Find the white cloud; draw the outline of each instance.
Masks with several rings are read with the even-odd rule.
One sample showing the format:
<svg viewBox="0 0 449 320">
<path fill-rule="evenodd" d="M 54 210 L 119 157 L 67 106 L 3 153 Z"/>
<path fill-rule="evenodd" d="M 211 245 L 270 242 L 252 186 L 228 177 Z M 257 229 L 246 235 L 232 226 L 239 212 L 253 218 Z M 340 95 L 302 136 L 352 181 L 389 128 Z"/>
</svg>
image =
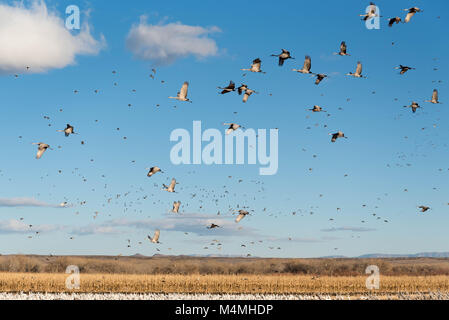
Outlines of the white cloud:
<svg viewBox="0 0 449 320">
<path fill-rule="evenodd" d="M 111 226 L 106 226 L 102 225 L 98 226 L 94 225 L 87 225 L 89 226 L 81 227 L 73 229 L 71 233 L 77 235 L 81 236 L 90 235 L 99 235 L 97 234 L 104 235 L 110 235 L 119 234 L 123 232 Z"/>
<path fill-rule="evenodd" d="M 61 205 L 58 205 L 50 204 L 37 200 L 33 198 L 0 198 L 0 207 L 46 207 L 61 208 Z"/>
<path fill-rule="evenodd" d="M 43 232 L 49 232 L 54 231 L 61 230 L 65 227 L 54 225 L 44 225 L 32 226 L 30 229 L 30 226 L 22 221 L 12 219 L 10 220 L 6 220 L 0 221 L 0 234 L 22 233 L 22 234 L 38 232 L 42 233 Z"/>
<path fill-rule="evenodd" d="M 82 30 L 76 35 L 71 33 L 65 26 L 65 21 L 54 12 L 48 10 L 44 1 L 33 0 L 28 8 L 19 2 L 14 5 L 0 4 L 0 74 L 25 71 L 26 66 L 32 67 L 26 72 L 38 73 L 53 69 L 63 68 L 74 63 L 77 55 L 95 55 L 101 50 L 105 43 L 103 36 L 98 42 L 91 34 L 88 23 L 82 21 Z"/>
<path fill-rule="evenodd" d="M 139 229 L 144 229 L 148 234 L 152 234 L 157 229 L 164 231 L 189 232 L 201 236 L 256 236 L 255 229 L 234 222 L 234 220 L 227 220 L 214 216 L 203 214 L 183 214 L 161 219 L 151 219 L 137 220 L 119 219 L 107 221 L 97 226 L 92 225 L 73 230 L 73 233 L 80 235 L 87 235 L 103 233 L 114 233 L 125 232 L 124 228 Z M 213 230 L 206 228 L 213 223 L 221 227 Z M 243 230 L 239 229 L 243 226 Z"/>
<path fill-rule="evenodd" d="M 180 23 L 171 23 L 163 25 L 155 25 L 147 24 L 145 17 L 141 17 L 141 21 L 138 25 L 134 25 L 129 32 L 126 42 L 127 47 L 136 57 L 140 59 L 153 61 L 157 64 L 167 64 L 171 63 L 177 59 L 192 55 L 198 58 L 202 58 L 216 55 L 218 50 L 216 43 L 213 39 L 209 38 L 208 35 L 220 31 L 218 27 L 205 28 L 200 26 L 194 26 L 184 25 Z"/>
</svg>

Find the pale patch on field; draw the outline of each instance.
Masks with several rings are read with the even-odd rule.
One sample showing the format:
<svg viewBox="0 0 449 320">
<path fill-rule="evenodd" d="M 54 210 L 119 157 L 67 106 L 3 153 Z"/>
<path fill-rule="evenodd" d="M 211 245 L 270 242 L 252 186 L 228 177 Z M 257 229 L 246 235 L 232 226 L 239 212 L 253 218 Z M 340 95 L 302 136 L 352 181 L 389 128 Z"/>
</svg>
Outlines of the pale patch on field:
<svg viewBox="0 0 449 320">
<path fill-rule="evenodd" d="M 306 295 L 287 295 L 265 294 L 244 294 L 240 295 L 224 294 L 219 295 L 217 294 L 136 294 L 114 293 L 95 294 L 69 293 L 0 293 L 0 300 L 449 300 L 449 293 L 432 292 L 430 293 L 418 293 L 412 294 L 402 293 L 398 294 L 358 295 L 324 295 L 320 294 Z"/>
</svg>

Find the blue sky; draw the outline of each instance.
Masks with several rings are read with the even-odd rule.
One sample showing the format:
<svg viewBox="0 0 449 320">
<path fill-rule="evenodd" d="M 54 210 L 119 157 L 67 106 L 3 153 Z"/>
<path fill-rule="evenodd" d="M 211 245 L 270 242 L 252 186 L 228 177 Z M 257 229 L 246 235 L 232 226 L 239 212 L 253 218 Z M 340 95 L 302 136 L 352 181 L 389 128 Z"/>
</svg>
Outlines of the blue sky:
<svg viewBox="0 0 449 320">
<path fill-rule="evenodd" d="M 60 18 L 49 22 L 55 33 L 41 33 L 43 21 L 28 1 L 20 10 L 36 15 L 36 19 L 25 22 L 1 19 L 0 44 L 10 55 L 0 54 L 0 84 L 1 88 L 0 131 L 3 152 L 0 167 L 0 253 L 69 254 L 211 254 L 286 257 L 312 257 L 338 254 L 352 256 L 368 253 L 412 253 L 426 251 L 448 251 L 448 166 L 447 82 L 449 45 L 446 38 L 448 3 L 444 1 L 377 1 L 382 17 L 380 30 L 367 30 L 359 16 L 370 2 L 350 1 L 342 5 L 290 1 L 282 5 L 268 2 L 224 6 L 217 2 L 164 2 L 134 1 L 132 5 L 117 1 L 45 1 L 50 16 Z M 174 143 L 168 139 L 173 129 L 182 128 L 191 131 L 194 120 L 201 120 L 203 127 L 224 130 L 223 122 L 236 122 L 248 128 L 261 129 L 279 128 L 279 170 L 275 176 L 259 176 L 259 165 L 172 165 L 169 155 Z M 151 45 L 151 57 L 139 55 L 136 46 L 126 45 L 131 29 L 140 25 L 153 31 L 160 26 L 162 43 L 143 37 L 137 46 Z M 226 86 L 230 79 L 238 85 L 243 82 L 257 91 L 245 105 L 235 92 L 219 96 L 217 86 Z M 80 8 L 82 30 L 64 34 L 65 7 L 74 4 Z M 199 27 L 198 45 L 192 45 L 192 38 L 173 40 L 173 33 L 163 33 L 172 23 L 184 28 Z M 312 71 L 330 75 L 317 87 L 310 76 L 291 72 L 292 68 L 301 68 L 305 54 L 312 56 Z M 409 23 L 387 27 L 387 17 L 405 16 L 403 9 L 413 6 L 423 8 Z M 167 99 L 177 92 L 184 81 L 190 81 L 189 94 L 192 104 Z M 248 206 L 253 213 L 237 225 L 228 210 Z M 288 49 L 295 58 L 278 67 L 274 54 L 282 48 Z M 258 56 L 266 74 L 242 74 Z M 31 142 L 46 142 L 52 146 L 39 161 L 35 159 L 36 149 Z M 367 80 L 346 77 L 361 60 Z M 161 229 L 161 246 L 150 244 L 145 238 L 157 228 Z M 178 180 L 177 193 L 169 194 L 160 188 L 174 177 Z M 350 138 L 331 143 L 328 134 L 341 130 Z M 56 131 L 64 128 L 69 122 L 79 134 L 67 137 Z M 343 39 L 351 56 L 342 57 L 334 55 Z M 160 166 L 165 172 L 148 178 L 146 167 Z M 180 217 L 169 212 L 173 201 L 182 201 Z M 437 88 L 442 104 L 424 103 Z M 400 64 L 416 67 L 402 76 L 393 68 Z M 403 106 L 416 101 L 423 107 L 414 114 Z M 330 115 L 306 111 L 314 105 L 321 105 Z M 0 15 L 13 5 L 11 1 L 1 1 Z M 172 58 L 157 57 L 158 49 L 171 51 Z M 207 230 L 206 225 L 212 222 L 222 225 L 221 229 Z M 223 243 L 220 250 L 210 244 L 214 238 Z M 418 213 L 420 204 L 432 207 L 425 213 Z M 74 206 L 63 208 L 53 207 L 65 201 Z M 149 77 L 152 67 L 157 69 L 155 80 Z M 39 40 L 33 48 L 32 36 Z"/>
</svg>

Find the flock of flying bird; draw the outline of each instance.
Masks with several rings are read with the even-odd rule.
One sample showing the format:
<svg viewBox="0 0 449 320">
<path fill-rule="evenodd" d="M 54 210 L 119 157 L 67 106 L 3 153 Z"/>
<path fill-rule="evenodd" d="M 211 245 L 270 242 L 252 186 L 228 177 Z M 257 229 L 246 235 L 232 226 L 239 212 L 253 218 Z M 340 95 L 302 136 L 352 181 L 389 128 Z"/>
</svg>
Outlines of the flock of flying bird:
<svg viewBox="0 0 449 320">
<path fill-rule="evenodd" d="M 242 102 L 246 103 L 251 95 L 259 93 L 243 83 L 237 87 L 232 79 L 226 87 L 218 87 L 220 95 L 236 92 L 243 97 Z M 318 85 L 329 76 L 325 73 L 315 73 L 311 71 L 312 67 L 312 60 L 310 56 L 306 54 L 302 69 L 291 69 L 292 71 L 306 75 L 311 75 L 315 80 L 315 84 Z M 176 96 L 170 96 L 169 99 L 174 99 L 183 102 L 193 102 L 188 98 L 189 82 L 185 81 Z M 283 49 L 279 54 L 271 54 L 271 57 L 278 57 L 278 67 L 283 67 L 286 61 L 295 59 L 288 50 Z M 259 57 L 252 61 L 250 68 L 241 68 L 240 71 L 265 74 L 261 69 L 262 61 Z M 379 17 L 375 4 L 371 2 L 370 7 L 367 13 L 360 15 L 364 21 L 375 17 Z M 362 72 L 363 68 L 362 63 L 358 60 L 355 72 L 346 73 L 347 76 L 363 79 L 367 78 Z M 39 142 L 33 144 L 38 146 L 36 158 L 41 159 L 47 149 L 53 150 L 48 143 Z M 243 209 L 233 210 L 232 214 L 238 214 L 234 221 L 237 223 L 241 222 L 250 213 L 245 206 Z M 162 190 L 171 193 L 176 193 L 175 189 L 178 184 L 177 179 L 173 178 L 168 185 L 162 183 Z M 418 12 L 422 12 L 420 8 L 413 7 L 405 10 L 407 14 L 402 23 L 409 23 L 414 15 Z M 239 129 L 244 129 L 244 127 L 236 123 L 224 123 L 223 125 L 227 126 L 226 133 L 228 135 Z M 71 124 L 67 124 L 65 129 L 56 131 L 63 133 L 67 137 L 78 134 L 75 129 Z M 340 50 L 333 55 L 345 56 L 349 56 L 346 42 L 342 41 L 340 45 Z M 149 234 L 147 237 L 150 242 L 156 244 L 160 244 L 159 240 L 161 232 L 158 228 L 151 237 Z M 146 169 L 148 170 L 147 177 L 150 178 L 163 171 L 157 165 Z M 341 138 L 347 138 L 342 131 L 330 133 L 332 144 Z M 434 89 L 430 100 L 424 101 L 434 104 L 439 104 L 438 90 Z M 400 70 L 400 76 L 411 70 L 415 70 L 414 67 L 400 65 L 394 69 Z M 172 213 L 179 214 L 181 206 L 181 201 L 175 201 L 171 210 Z M 408 106 L 403 106 L 411 109 L 414 114 L 421 106 L 414 101 Z M 399 17 L 389 18 L 389 27 L 399 23 L 403 20 Z M 309 111 L 316 112 L 326 112 L 322 107 L 316 105 Z M 205 227 L 210 230 L 220 228 L 220 224 L 212 223 Z M 422 213 L 430 210 L 430 207 L 422 205 L 418 207 Z M 154 68 L 150 78 L 155 79 L 156 70 Z M 68 206 L 67 202 L 64 202 L 64 206 Z M 78 94 L 78 89 L 73 91 Z M 247 246 L 242 244 L 242 248 Z M 97 89 L 94 93 L 98 93 Z"/>
</svg>

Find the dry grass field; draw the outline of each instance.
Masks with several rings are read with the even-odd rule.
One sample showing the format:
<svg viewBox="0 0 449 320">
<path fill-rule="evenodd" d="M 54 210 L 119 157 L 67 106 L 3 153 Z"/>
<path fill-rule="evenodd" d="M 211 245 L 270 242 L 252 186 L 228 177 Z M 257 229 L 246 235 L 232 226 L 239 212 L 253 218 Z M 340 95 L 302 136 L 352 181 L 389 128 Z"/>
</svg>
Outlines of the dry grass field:
<svg viewBox="0 0 449 320">
<path fill-rule="evenodd" d="M 258 275 L 269 274 L 282 274 L 332 276 L 356 276 L 365 275 L 365 270 L 368 265 L 378 265 L 381 275 L 396 276 L 406 275 L 411 276 L 449 275 L 449 258 L 378 258 L 372 259 L 338 258 L 301 259 L 287 258 L 236 258 L 214 257 L 164 256 L 145 257 L 141 256 L 50 256 L 20 255 L 0 256 L 0 272 L 31 273 L 64 273 L 68 265 L 77 265 L 82 274 L 176 274 L 227 275 L 250 274 Z"/>
<path fill-rule="evenodd" d="M 395 294 L 399 292 L 417 293 L 440 292 L 449 292 L 449 276 L 384 276 L 380 278 L 380 290 L 368 290 L 365 285 L 366 276 L 330 276 L 315 277 L 300 275 L 164 275 L 90 274 L 80 275 L 80 289 L 71 290 L 66 288 L 65 281 L 68 274 L 0 273 L 0 292 L 30 292 L 53 293 L 67 292 L 88 293 L 174 293 L 235 294 L 334 294 L 347 295 L 375 293 L 380 294 Z"/>
<path fill-rule="evenodd" d="M 225 294 L 276 295 L 333 295 L 385 297 L 402 293 L 415 295 L 420 293 L 429 295 L 436 294 L 447 299 L 449 291 L 449 259 L 308 259 L 208 258 L 176 257 L 67 257 L 42 256 L 0 256 L 0 293 L 93 293 L 199 294 L 221 295 Z M 364 273 L 366 267 L 373 264 L 380 267 L 380 288 L 376 290 L 367 290 L 365 282 L 368 276 Z M 67 265 L 78 265 L 80 270 L 80 288 L 72 290 L 67 288 L 65 283 L 68 276 L 65 272 Z"/>
</svg>

